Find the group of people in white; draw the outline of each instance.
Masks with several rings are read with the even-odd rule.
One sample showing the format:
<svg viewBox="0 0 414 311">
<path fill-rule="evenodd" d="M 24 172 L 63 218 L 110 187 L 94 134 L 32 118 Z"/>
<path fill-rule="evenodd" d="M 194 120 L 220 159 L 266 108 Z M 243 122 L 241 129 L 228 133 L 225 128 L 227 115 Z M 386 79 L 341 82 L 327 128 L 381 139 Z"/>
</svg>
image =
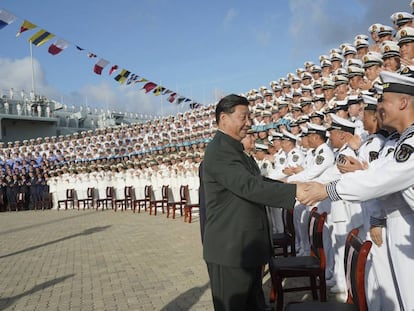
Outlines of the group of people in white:
<svg viewBox="0 0 414 311">
<path fill-rule="evenodd" d="M 250 102 L 253 124 L 252 131 L 244 141 L 245 149 L 252 152 L 263 175 L 267 177 L 293 183 L 314 182 L 327 185 L 329 197 L 316 203 L 319 211 L 328 213 L 323 239 L 327 260 L 326 278 L 331 291 L 346 299 L 347 282 L 344 272 L 344 251 L 346 236 L 354 228 L 359 228 L 361 239 L 374 241 L 368 260 L 366 279 L 366 291 L 369 310 L 414 310 L 414 301 L 410 292 L 409 280 L 414 276 L 409 266 L 414 264 L 414 252 L 412 235 L 414 223 L 414 203 L 411 188 L 398 188 L 398 180 L 392 188 L 403 190 L 383 197 L 379 186 L 375 191 L 375 197 L 366 194 L 369 200 L 358 194 L 374 192 L 373 187 L 389 176 L 381 176 L 381 166 L 389 161 L 407 169 L 406 173 L 410 177 L 409 164 L 411 154 L 414 150 L 413 132 L 410 126 L 392 127 L 400 121 L 391 119 L 389 104 L 399 94 L 409 99 L 408 107 L 398 107 L 408 114 L 412 113 L 410 106 L 414 93 L 414 16 L 407 12 L 396 12 L 391 15 L 392 27 L 378 23 L 368 27 L 373 44 L 367 34 L 356 35 L 354 44 L 344 43 L 340 47 L 331 50 L 329 55 L 320 55 L 320 66 L 310 61 L 305 62 L 305 69 L 300 68 L 286 77 L 270 83 L 270 88 L 263 87 L 249 91 L 247 95 Z M 302 204 L 298 201 L 294 209 L 294 218 L 298 256 L 310 254 L 308 226 L 309 213 L 313 205 Z M 269 208 L 269 217 L 272 222 L 274 232 L 283 231 L 280 209 Z M 360 180 L 364 175 L 350 173 L 376 167 L 375 179 Z M 355 195 L 341 195 L 334 191 L 336 183 L 345 194 L 347 189 Z M 255 150 L 251 148 L 250 135 L 256 139 Z M 384 194 L 389 193 L 389 187 L 382 190 Z M 402 112 L 401 123 L 406 116 Z"/>
<path fill-rule="evenodd" d="M 391 15 L 392 26 L 376 23 L 368 28 L 369 35 L 361 34 L 355 36 L 353 44 L 345 43 L 329 51 L 329 55 L 320 55 L 319 64 L 307 60 L 302 67 L 275 82 L 271 81 L 269 86 L 251 90 L 245 94 L 249 101 L 253 125 L 250 134 L 242 141 L 246 152 L 253 154 L 263 175 L 267 177 L 293 183 L 315 181 L 323 184 L 336 182 L 351 172 L 366 170 L 381 163 L 381 159 L 393 158 L 400 163 L 408 163 L 414 150 L 413 131 L 403 131 L 384 125 L 384 112 L 381 107 L 383 94 L 391 92 L 414 96 L 414 46 L 414 15 L 407 12 L 396 12 Z M 79 133 L 65 137 L 48 137 L 12 143 L 0 150 L 0 160 L 8 175 L 32 171 L 37 167 L 50 174 L 47 181 L 53 200 L 53 207 L 57 209 L 57 201 L 66 199 L 66 189 L 75 189 L 77 199 L 86 198 L 88 188 L 93 187 L 96 191 L 96 199 L 105 197 L 107 187 L 114 187 L 116 199 L 123 199 L 125 187 L 132 185 L 136 198 L 143 198 L 145 185 L 153 185 L 154 199 L 160 199 L 162 185 L 170 186 L 170 201 L 178 201 L 180 185 L 189 185 L 191 202 L 198 202 L 199 181 L 198 172 L 206 145 L 215 133 L 214 105 L 144 123 Z M 413 234 L 414 196 L 409 190 L 402 194 L 363 200 L 332 199 L 336 191 L 317 205 L 319 211 L 329 212 L 323 238 L 327 261 L 326 278 L 332 292 L 345 294 L 346 288 L 343 261 L 346 235 L 353 228 L 360 228 L 360 238 L 374 241 L 368 261 L 366 289 L 369 310 L 414 310 L 414 300 L 406 281 L 414 276 L 411 267 L 414 262 Z M 308 255 L 310 251 L 307 223 L 311 206 L 298 202 L 294 209 L 294 217 L 298 255 Z M 274 233 L 283 231 L 280 209 L 269 208 L 269 216 Z M 378 180 L 364 180 L 364 186 L 358 190 L 370 189 Z"/>
</svg>

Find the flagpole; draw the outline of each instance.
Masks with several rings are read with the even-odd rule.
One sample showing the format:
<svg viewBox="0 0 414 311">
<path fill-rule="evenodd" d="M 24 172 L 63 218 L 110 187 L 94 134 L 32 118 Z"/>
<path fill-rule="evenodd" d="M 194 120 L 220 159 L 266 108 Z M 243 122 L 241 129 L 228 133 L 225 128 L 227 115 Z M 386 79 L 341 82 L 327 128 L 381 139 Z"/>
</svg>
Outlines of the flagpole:
<svg viewBox="0 0 414 311">
<path fill-rule="evenodd" d="M 163 111 L 162 98 L 162 94 L 160 94 L 160 98 L 161 112 L 161 116 L 163 116 Z M 161 81 L 162 82 L 161 80 L 159 85 L 162 86 L 162 85 Z"/>
<path fill-rule="evenodd" d="M 36 94 L 35 89 L 35 85 L 34 72 L 33 55 L 32 46 L 32 42 L 33 41 L 29 40 L 30 53 L 31 65 L 31 74 L 32 90 L 34 94 Z"/>
</svg>

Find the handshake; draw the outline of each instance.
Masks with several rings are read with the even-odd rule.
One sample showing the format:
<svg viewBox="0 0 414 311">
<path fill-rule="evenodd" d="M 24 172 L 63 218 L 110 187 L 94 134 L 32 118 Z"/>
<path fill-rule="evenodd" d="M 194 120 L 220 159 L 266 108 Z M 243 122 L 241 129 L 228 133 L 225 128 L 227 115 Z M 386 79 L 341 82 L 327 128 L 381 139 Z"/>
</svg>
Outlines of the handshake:
<svg viewBox="0 0 414 311">
<path fill-rule="evenodd" d="M 302 204 L 307 206 L 311 206 L 327 198 L 328 194 L 326 189 L 326 185 L 316 182 L 297 182 L 296 185 L 297 185 L 296 194 L 296 199 Z"/>
</svg>

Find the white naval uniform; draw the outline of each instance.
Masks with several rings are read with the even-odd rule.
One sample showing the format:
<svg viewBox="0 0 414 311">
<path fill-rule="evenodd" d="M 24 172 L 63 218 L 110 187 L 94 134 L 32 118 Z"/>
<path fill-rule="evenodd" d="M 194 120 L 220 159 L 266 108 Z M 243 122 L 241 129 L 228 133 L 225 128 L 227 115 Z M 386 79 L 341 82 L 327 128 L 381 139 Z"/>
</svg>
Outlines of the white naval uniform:
<svg viewBox="0 0 414 311">
<path fill-rule="evenodd" d="M 334 166 L 335 158 L 333 151 L 326 143 L 323 143 L 314 150 L 311 162 L 304 170 L 287 178 L 288 182 L 298 181 L 299 182 L 304 182 L 311 181 L 319 177 L 326 170 Z M 310 253 L 310 249 L 308 227 L 308 221 L 310 213 L 310 208 L 302 204 L 297 204 L 294 209 L 294 220 L 296 235 L 296 242 L 300 251 L 303 255 L 307 255 Z M 324 240 L 327 241 L 329 235 L 328 228 L 324 232 Z M 333 267 L 333 258 L 330 253 L 329 265 Z M 328 252 L 331 247 L 331 243 L 327 243 L 325 250 Z M 319 212 L 324 212 L 320 210 Z"/>
<path fill-rule="evenodd" d="M 275 159 L 274 164 L 272 167 L 268 172 L 268 176 L 269 178 L 277 180 L 282 179 L 287 175 L 283 173 L 283 169 L 285 168 L 287 164 L 287 160 L 286 153 L 281 149 L 274 155 Z"/>
<path fill-rule="evenodd" d="M 331 220 L 333 224 L 333 234 L 332 238 L 334 251 L 334 273 L 338 287 L 344 290 L 346 289 L 346 282 L 344 270 L 344 263 L 345 245 L 347 234 L 354 228 L 360 227 L 362 224 L 362 216 L 361 207 L 359 203 L 342 200 L 343 201 L 331 201 Z M 337 151 L 336 158 L 336 164 L 340 163 L 341 159 L 347 156 L 357 157 L 355 151 L 350 148 L 346 143 L 344 146 Z"/>
<path fill-rule="evenodd" d="M 314 156 L 309 167 L 307 167 L 302 171 L 287 178 L 287 182 L 295 181 L 304 182 L 313 180 L 320 176 L 328 167 L 333 167 L 335 159 L 334 154 L 331 148 L 325 143 L 323 143 L 314 150 Z"/>
<path fill-rule="evenodd" d="M 284 230 L 284 228 L 282 216 L 282 212 L 281 208 L 273 207 L 266 206 L 267 213 L 271 227 L 272 233 L 282 233 Z M 255 159 L 259 169 L 262 176 L 266 177 L 270 177 L 270 173 L 275 173 L 276 163 L 270 161 L 266 159 L 260 160 Z M 279 158 L 281 154 L 277 153 L 274 156 L 276 162 L 276 157 Z M 281 149 L 280 151 L 284 153 Z M 249 156 L 251 155 L 246 155 Z M 275 179 L 277 178 L 272 178 Z"/>
<path fill-rule="evenodd" d="M 49 190 L 51 194 L 52 198 L 52 209 L 56 209 L 57 207 L 57 193 L 58 181 L 58 177 L 56 176 L 54 176 L 50 178 L 47 183 L 49 186 Z"/>
<path fill-rule="evenodd" d="M 305 157 L 302 151 L 297 147 L 295 147 L 286 154 L 286 167 L 293 167 L 302 166 L 305 160 Z"/>
<path fill-rule="evenodd" d="M 387 244 L 386 227 L 381 227 L 383 245 L 379 246 L 373 243 L 367 258 L 365 273 L 365 290 L 368 310 L 373 311 L 397 310 L 399 305 L 397 292 L 395 288 L 389 257 Z M 378 227 L 381 219 L 384 225 L 386 214 L 383 200 L 373 199 L 361 202 L 362 210 L 364 217 L 364 228 L 361 228 L 360 235 L 363 240 L 372 240 L 369 230 L 372 224 Z M 398 138 L 396 135 L 391 135 L 384 141 L 384 145 L 379 154 L 379 158 L 392 157 L 392 153 Z"/>
<path fill-rule="evenodd" d="M 373 243 L 367 258 L 366 267 L 365 287 L 368 310 L 373 311 L 377 311 L 396 310 L 399 305 L 397 293 L 395 288 L 389 259 L 389 255 L 387 246 L 386 227 L 381 228 L 382 233 L 383 245 L 379 246 Z M 392 152 L 397 141 L 398 137 L 391 135 L 386 138 L 380 134 L 373 134 L 361 146 L 358 153 L 359 159 L 368 163 L 375 162 L 377 158 L 384 158 Z M 372 199 L 361 202 L 362 212 L 364 220 L 363 227 L 360 228 L 359 234 L 362 240 L 372 240 L 369 230 L 372 226 L 384 226 L 386 214 L 383 200 Z"/>
<path fill-rule="evenodd" d="M 405 201 L 402 192 L 413 185 L 414 159 L 412 155 L 414 149 L 414 124 L 404 131 L 398 141 L 393 155 L 376 161 L 366 170 L 345 174 L 338 182 L 327 185 L 327 191 L 332 199 L 343 199 L 351 201 L 363 201 L 375 198 L 380 198 L 386 202 L 385 206 L 387 214 L 387 243 L 390 256 L 391 265 L 396 282 L 395 283 L 402 303 L 401 310 L 414 310 L 414 296 L 411 289 L 411 285 L 414 278 L 414 256 L 414 236 L 413 232 L 414 224 L 414 206 L 411 201 Z"/>
</svg>

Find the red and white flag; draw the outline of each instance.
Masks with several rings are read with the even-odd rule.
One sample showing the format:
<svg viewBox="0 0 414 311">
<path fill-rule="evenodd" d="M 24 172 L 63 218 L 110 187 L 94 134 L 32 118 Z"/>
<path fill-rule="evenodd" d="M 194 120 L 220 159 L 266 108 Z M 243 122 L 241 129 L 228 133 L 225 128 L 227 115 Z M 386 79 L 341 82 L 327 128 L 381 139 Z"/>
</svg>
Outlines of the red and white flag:
<svg viewBox="0 0 414 311">
<path fill-rule="evenodd" d="M 102 73 L 102 71 L 109 63 L 110 62 L 106 60 L 101 58 L 96 64 L 95 64 L 93 72 L 99 75 L 103 74 Z"/>
<path fill-rule="evenodd" d="M 176 99 L 177 93 L 173 92 L 175 93 L 173 93 L 170 95 L 169 96 L 167 99 L 170 103 L 173 103 Z"/>
<path fill-rule="evenodd" d="M 69 43 L 66 41 L 62 39 L 57 39 L 54 43 L 49 46 L 48 52 L 53 55 L 57 55 L 58 54 L 69 46 Z"/>
<path fill-rule="evenodd" d="M 114 65 L 110 68 L 109 72 L 109 76 L 110 75 L 118 69 L 118 65 Z"/>
</svg>

